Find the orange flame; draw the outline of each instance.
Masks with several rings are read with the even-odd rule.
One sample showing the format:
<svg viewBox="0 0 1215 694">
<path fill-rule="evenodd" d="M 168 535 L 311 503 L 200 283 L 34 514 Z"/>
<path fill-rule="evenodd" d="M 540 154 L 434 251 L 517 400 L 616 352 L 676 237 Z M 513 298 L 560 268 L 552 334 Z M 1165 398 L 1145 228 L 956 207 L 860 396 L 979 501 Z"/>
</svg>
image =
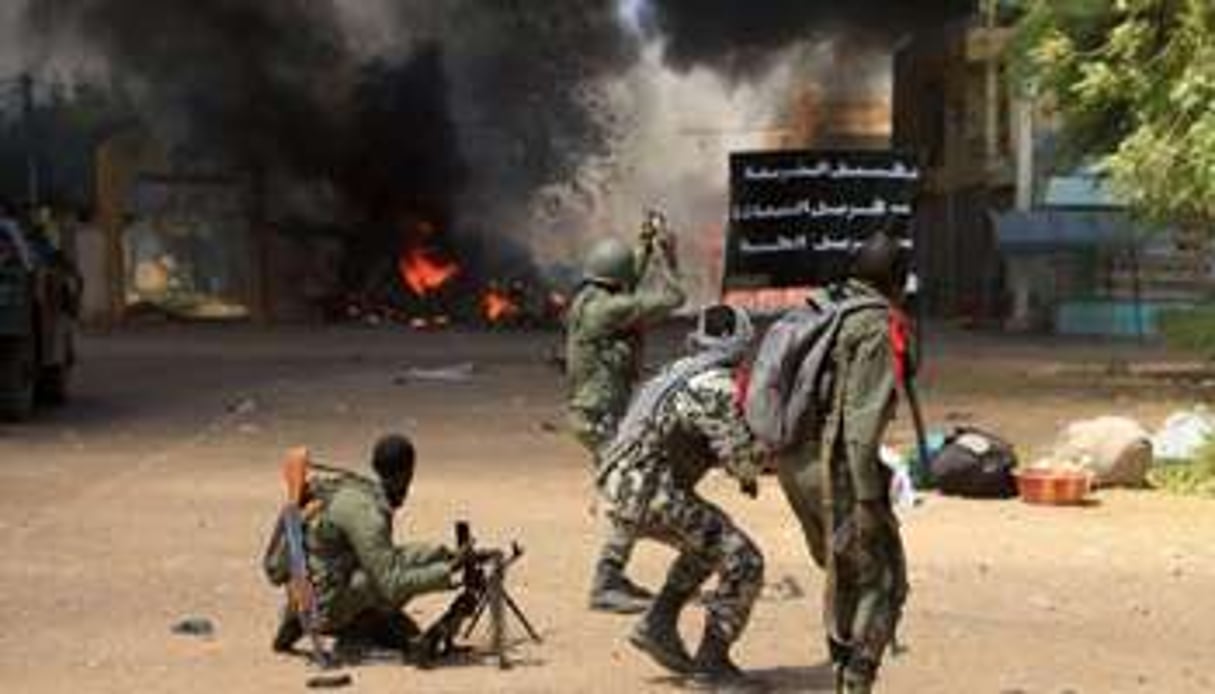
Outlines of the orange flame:
<svg viewBox="0 0 1215 694">
<path fill-rule="evenodd" d="M 520 309 L 517 303 L 507 294 L 496 288 L 490 287 L 482 297 L 482 312 L 486 319 L 492 323 L 496 323 L 510 318 L 516 315 Z"/>
<path fill-rule="evenodd" d="M 449 282 L 459 271 L 458 265 L 454 262 L 435 257 L 435 254 L 424 249 L 415 248 L 402 255 L 398 261 L 398 268 L 401 278 L 409 289 L 418 296 L 425 296 L 439 289 Z"/>
</svg>

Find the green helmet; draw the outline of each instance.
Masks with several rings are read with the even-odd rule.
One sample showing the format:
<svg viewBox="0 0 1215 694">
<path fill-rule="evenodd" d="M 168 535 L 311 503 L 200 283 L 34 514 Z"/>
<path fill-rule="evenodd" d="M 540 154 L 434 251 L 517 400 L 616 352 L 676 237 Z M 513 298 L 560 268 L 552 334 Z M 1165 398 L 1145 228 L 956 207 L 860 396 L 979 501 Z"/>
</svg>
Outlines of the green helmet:
<svg viewBox="0 0 1215 694">
<path fill-rule="evenodd" d="M 597 242 L 586 256 L 584 267 L 584 280 L 604 283 L 627 287 L 633 286 L 637 282 L 635 262 L 632 247 L 617 238 L 609 238 Z"/>
</svg>

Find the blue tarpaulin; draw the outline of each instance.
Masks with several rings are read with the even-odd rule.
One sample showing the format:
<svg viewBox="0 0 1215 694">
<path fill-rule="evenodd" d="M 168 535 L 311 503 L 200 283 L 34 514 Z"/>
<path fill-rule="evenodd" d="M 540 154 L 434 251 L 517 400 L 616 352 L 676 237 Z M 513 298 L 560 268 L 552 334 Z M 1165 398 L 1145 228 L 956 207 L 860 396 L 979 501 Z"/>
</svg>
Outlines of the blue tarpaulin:
<svg viewBox="0 0 1215 694">
<path fill-rule="evenodd" d="M 1167 233 L 1151 231 L 1129 220 L 1126 213 L 1118 210 L 1059 210 L 1043 209 L 1029 212 L 1009 211 L 993 215 L 997 244 L 1004 252 L 1012 254 L 1053 252 L 1063 250 L 1081 250 L 1099 247 L 1129 247 L 1137 239 L 1151 238 L 1154 242 L 1168 239 Z"/>
</svg>

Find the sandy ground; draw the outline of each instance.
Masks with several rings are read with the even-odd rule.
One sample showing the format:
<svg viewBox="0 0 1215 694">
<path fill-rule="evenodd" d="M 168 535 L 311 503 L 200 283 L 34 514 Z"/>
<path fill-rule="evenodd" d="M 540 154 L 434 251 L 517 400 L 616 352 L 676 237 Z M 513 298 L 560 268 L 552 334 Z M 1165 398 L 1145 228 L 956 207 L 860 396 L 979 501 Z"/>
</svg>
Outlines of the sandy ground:
<svg viewBox="0 0 1215 694">
<path fill-rule="evenodd" d="M 355 669 L 352 691 L 509 692 L 669 692 L 679 686 L 624 642 L 631 618 L 591 614 L 583 609 L 597 525 L 588 514 L 587 464 L 578 447 L 552 426 L 559 421 L 560 383 L 546 356 L 556 342 L 553 334 L 410 333 L 351 329 L 255 331 L 243 328 L 165 328 L 88 338 L 76 402 L 29 425 L 0 427 L 0 692 L 302 692 L 307 669 L 300 660 L 272 655 L 268 648 L 278 597 L 262 580 L 257 561 L 280 498 L 278 458 L 285 447 L 305 442 L 329 460 L 360 462 L 377 433 L 401 429 L 414 434 L 422 456 L 411 502 L 398 527 L 401 536 L 447 540 L 454 518 L 469 518 L 485 544 L 518 539 L 528 550 L 510 585 L 546 640 L 516 649 L 519 665 L 506 673 L 486 666 L 419 671 L 386 663 Z M 931 496 L 904 519 L 913 591 L 902 630 L 910 650 L 884 668 L 881 692 L 1215 692 L 1215 504 L 1146 492 L 1108 492 L 1089 508 L 1040 508 L 1011 502 L 967 502 Z M 925 398 L 931 422 L 966 421 L 990 425 L 1032 455 L 1069 419 L 1112 412 L 1129 414 L 1154 427 L 1172 410 L 1202 396 L 1202 389 L 1126 384 L 1124 363 L 1170 363 L 1155 349 L 1075 343 L 1031 344 L 952 335 L 930 339 Z M 766 691 L 829 691 L 817 602 L 822 577 L 811 566 L 775 481 L 766 478 L 758 501 L 742 498 L 722 479 L 709 479 L 706 492 L 734 512 L 765 550 L 768 587 L 736 655 Z M 476 365 L 470 381 L 457 383 L 401 379 L 407 369 L 463 363 Z M 672 555 L 644 545 L 635 563 L 635 575 L 653 586 Z M 170 634 L 172 624 L 194 614 L 212 619 L 217 633 L 207 640 Z M 425 600 L 409 608 L 423 620 L 439 611 L 443 601 Z M 699 608 L 686 615 L 686 636 L 698 636 Z M 894 441 L 909 440 L 901 421 Z M 654 352 L 670 352 L 672 336 Z"/>
</svg>

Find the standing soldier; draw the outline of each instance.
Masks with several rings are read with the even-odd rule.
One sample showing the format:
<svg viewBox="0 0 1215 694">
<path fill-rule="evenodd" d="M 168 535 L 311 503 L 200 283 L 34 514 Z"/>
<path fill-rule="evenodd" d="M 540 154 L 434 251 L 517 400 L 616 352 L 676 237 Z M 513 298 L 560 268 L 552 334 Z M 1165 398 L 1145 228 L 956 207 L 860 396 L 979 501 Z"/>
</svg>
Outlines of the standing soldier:
<svg viewBox="0 0 1215 694">
<path fill-rule="evenodd" d="M 820 430 L 807 427 L 806 440 L 779 461 L 781 485 L 801 523 L 815 561 L 828 570 L 824 608 L 829 650 L 837 672 L 837 692 L 869 693 L 886 647 L 892 642 L 907 593 L 906 568 L 899 528 L 889 497 L 890 473 L 879 460 L 880 443 L 895 410 L 897 381 L 902 369 L 905 321 L 893 306 L 904 284 L 907 267 L 897 241 L 879 232 L 858 251 L 849 280 L 836 289 L 835 301 L 869 297 L 878 300 L 877 307 L 845 313 L 830 353 L 830 366 L 834 374 L 834 386 L 826 417 Z"/>
<path fill-rule="evenodd" d="M 630 642 L 670 671 L 715 679 L 736 677 L 742 674 L 728 656 L 731 645 L 741 636 L 762 586 L 763 558 L 755 544 L 723 510 L 699 496 L 694 489 L 710 467 L 720 465 L 739 481 L 741 490 L 753 498 L 757 493 L 757 478 L 766 454 L 741 417 L 740 381 L 733 371 L 743 360 L 754 332 L 745 310 L 719 305 L 702 310 L 697 331 L 689 339 L 697 353 L 677 361 L 647 383 L 629 409 L 615 440 L 605 449 L 597 485 L 614 518 L 636 536 L 656 540 L 679 551 L 660 592 L 630 636 Z M 711 574 L 718 574 L 717 588 L 705 601 L 707 617 L 702 638 L 694 659 L 686 650 L 677 629 L 680 612 Z"/>
<path fill-rule="evenodd" d="M 601 447 L 613 438 L 619 419 L 623 416 L 642 367 L 642 333 L 645 326 L 666 317 L 686 299 L 678 279 L 674 241 L 659 216 L 652 213 L 644 226 L 639 257 L 630 246 L 613 238 L 596 243 L 586 259 L 584 280 L 568 311 L 566 349 L 570 423 L 577 438 L 590 452 L 597 467 Z M 613 523 L 596 563 L 590 598 L 590 609 L 621 613 L 635 613 L 644 610 L 652 595 L 626 578 L 624 571 L 635 541 L 624 529 Z"/>
</svg>

